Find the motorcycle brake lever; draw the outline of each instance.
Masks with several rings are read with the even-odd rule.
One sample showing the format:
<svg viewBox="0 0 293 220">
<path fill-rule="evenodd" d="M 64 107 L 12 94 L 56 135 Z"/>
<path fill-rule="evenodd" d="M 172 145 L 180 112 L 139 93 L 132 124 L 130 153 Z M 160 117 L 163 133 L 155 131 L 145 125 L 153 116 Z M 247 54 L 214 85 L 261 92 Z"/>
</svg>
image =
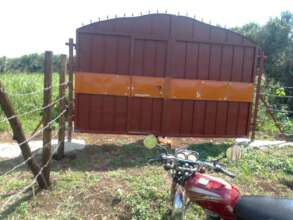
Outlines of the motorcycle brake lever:
<svg viewBox="0 0 293 220">
<path fill-rule="evenodd" d="M 214 169 L 216 172 L 220 172 L 230 177 L 231 178 L 235 178 L 236 177 L 235 174 L 234 174 L 227 170 L 219 164 L 216 164 Z"/>
</svg>

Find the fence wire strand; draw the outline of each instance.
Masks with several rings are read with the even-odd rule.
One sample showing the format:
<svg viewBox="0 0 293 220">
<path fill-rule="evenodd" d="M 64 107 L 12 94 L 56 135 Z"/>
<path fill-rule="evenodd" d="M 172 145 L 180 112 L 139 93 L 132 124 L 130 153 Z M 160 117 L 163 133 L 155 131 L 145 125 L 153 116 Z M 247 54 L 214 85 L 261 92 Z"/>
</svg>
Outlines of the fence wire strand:
<svg viewBox="0 0 293 220">
<path fill-rule="evenodd" d="M 35 112 L 41 111 L 53 106 L 58 103 L 62 100 L 66 98 L 66 96 L 62 96 L 64 97 L 59 98 L 53 102 L 46 106 L 38 108 L 35 109 L 30 111 L 18 114 L 16 114 L 7 118 L 2 119 L 1 118 L 0 123 L 11 121 L 10 120 L 15 118 L 18 117 L 24 116 Z"/>
<path fill-rule="evenodd" d="M 25 141 L 19 144 L 19 146 L 24 145 L 22 144 L 28 143 L 36 136 L 42 132 L 48 127 L 55 121 L 59 119 L 64 113 L 65 115 L 66 110 L 64 110 L 63 113 L 62 113 L 54 119 L 49 122 L 46 126 L 41 129 L 40 129 L 33 135 Z M 15 170 L 20 167 L 24 165 L 35 156 L 37 155 L 37 152 L 34 152 L 32 155 L 22 162 L 17 165 L 11 169 L 0 175 L 0 177 L 7 175 Z"/>
<path fill-rule="evenodd" d="M 293 86 L 281 86 L 283 85 L 277 86 L 269 86 L 265 85 L 263 88 L 278 89 L 293 89 Z"/>
<path fill-rule="evenodd" d="M 51 86 L 41 89 L 31 92 L 25 93 L 10 93 L 6 91 L 5 90 L 0 88 L 0 90 L 9 96 L 26 96 L 33 95 L 37 94 L 42 93 L 49 90 L 53 88 L 58 88 L 64 86 L 69 86 L 67 85 L 71 82 L 68 81 L 63 83 L 62 83 L 58 85 L 55 85 Z"/>
<path fill-rule="evenodd" d="M 45 164 L 42 166 L 37 174 L 38 175 L 35 175 L 31 183 L 23 188 L 23 189 L 14 194 L 7 199 L 2 206 L 0 211 L 2 212 L 7 205 L 14 199 L 16 199 L 22 194 L 28 190 L 30 188 L 37 183 L 37 178 L 41 175 L 43 171 L 48 165 L 52 159 L 53 156 L 57 151 L 60 146 L 60 143 L 58 143 L 56 147 L 53 152 L 54 153 L 51 153 L 50 157 L 46 164 Z M 58 136 L 58 133 L 53 136 L 53 138 L 54 138 Z M 47 143 L 46 145 L 50 144 L 51 143 Z M 1 212 L 0 215 L 1 217 Z"/>
<path fill-rule="evenodd" d="M 268 108 L 270 111 L 275 112 L 284 113 L 288 114 L 289 113 L 293 113 L 293 111 L 287 110 L 281 110 L 283 109 L 279 110 L 281 109 L 272 108 Z"/>
<path fill-rule="evenodd" d="M 282 96 L 273 94 L 265 93 L 260 93 L 260 95 L 261 95 L 269 97 L 282 98 L 293 98 L 293 94 L 292 96 L 290 95 L 286 95 Z"/>
<path fill-rule="evenodd" d="M 58 116 L 53 119 L 45 126 L 41 129 L 40 129 L 27 139 L 18 145 L 20 146 L 26 143 L 27 143 L 37 136 L 39 134 L 45 130 L 45 129 L 49 127 L 56 121 L 64 114 L 65 114 L 67 110 L 65 110 L 61 112 Z"/>
<path fill-rule="evenodd" d="M 25 160 L 15 166 L 11 169 L 1 174 L 0 173 L 0 177 L 2 177 L 8 175 L 19 168 L 20 167 L 21 167 L 26 164 L 29 160 L 33 159 L 37 154 L 38 156 L 38 149 L 36 149 L 35 152 L 31 153 L 33 154 Z M 58 135 L 58 131 L 57 134 L 52 137 L 52 139 L 56 137 Z M 59 130 L 62 128 L 57 129 Z M 49 144 L 44 145 L 46 146 Z"/>
<path fill-rule="evenodd" d="M 24 165 L 30 160 L 34 158 L 38 153 L 37 154 L 37 150 L 33 153 L 32 154 L 32 155 L 25 160 L 15 166 L 11 169 L 1 174 L 0 177 L 4 177 L 4 176 L 8 175 L 20 167 Z"/>
</svg>

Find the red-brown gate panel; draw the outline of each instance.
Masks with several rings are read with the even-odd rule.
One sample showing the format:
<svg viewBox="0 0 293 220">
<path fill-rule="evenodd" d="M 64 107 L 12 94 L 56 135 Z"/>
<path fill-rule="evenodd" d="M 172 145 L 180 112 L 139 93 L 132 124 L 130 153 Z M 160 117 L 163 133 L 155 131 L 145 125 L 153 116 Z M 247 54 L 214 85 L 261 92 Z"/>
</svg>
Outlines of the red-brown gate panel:
<svg viewBox="0 0 293 220">
<path fill-rule="evenodd" d="M 106 74 L 118 76 L 129 76 L 129 85 L 134 86 L 133 77 L 140 76 L 179 80 L 183 79 L 190 80 L 200 80 L 209 83 L 214 81 L 221 84 L 236 83 L 253 84 L 255 76 L 255 63 L 257 50 L 255 44 L 244 37 L 228 30 L 206 24 L 190 18 L 163 14 L 156 14 L 129 18 L 120 18 L 94 23 L 77 29 L 77 67 L 76 72 L 85 76 L 90 73 L 99 76 Z M 215 100 L 185 99 L 149 97 L 140 97 L 136 95 L 129 95 L 116 92 L 120 88 L 107 87 L 107 81 L 101 86 L 93 81 L 83 87 L 91 86 L 95 91 L 89 93 L 88 89 L 76 91 L 75 130 L 82 132 L 109 133 L 152 133 L 163 136 L 231 137 L 247 136 L 250 129 L 250 116 L 252 101 L 234 101 L 230 99 Z M 76 79 L 77 87 L 80 82 Z M 106 91 L 101 92 L 101 88 Z"/>
</svg>

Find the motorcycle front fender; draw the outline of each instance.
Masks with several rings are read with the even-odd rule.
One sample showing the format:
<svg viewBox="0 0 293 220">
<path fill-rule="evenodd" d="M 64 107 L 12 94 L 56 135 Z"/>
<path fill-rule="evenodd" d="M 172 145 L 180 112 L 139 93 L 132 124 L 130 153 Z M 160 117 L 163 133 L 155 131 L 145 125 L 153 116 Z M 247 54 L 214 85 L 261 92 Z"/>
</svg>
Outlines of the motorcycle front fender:
<svg viewBox="0 0 293 220">
<path fill-rule="evenodd" d="M 174 182 L 172 183 L 171 194 L 171 219 L 174 220 L 185 220 L 186 218 L 186 211 L 188 207 L 187 200 L 185 194 L 184 188 Z"/>
</svg>

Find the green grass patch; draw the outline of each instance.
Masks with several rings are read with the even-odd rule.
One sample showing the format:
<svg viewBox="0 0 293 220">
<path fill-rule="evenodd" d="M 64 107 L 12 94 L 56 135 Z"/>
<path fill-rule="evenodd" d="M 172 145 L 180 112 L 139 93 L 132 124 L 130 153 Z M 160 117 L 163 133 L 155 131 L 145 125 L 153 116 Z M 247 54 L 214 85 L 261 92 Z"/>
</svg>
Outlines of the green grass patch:
<svg viewBox="0 0 293 220">
<path fill-rule="evenodd" d="M 44 73 L 6 73 L 4 74 L 0 74 L 0 79 L 4 86 L 5 90 L 9 97 L 12 103 L 14 109 L 18 115 L 28 112 L 32 111 L 38 108 L 42 108 L 43 102 L 43 92 L 42 92 L 44 80 Z M 37 111 L 20 117 L 19 117 L 23 127 L 25 133 L 31 133 L 36 127 L 41 119 L 42 115 L 42 111 Z M 52 89 L 52 100 L 54 101 L 58 96 L 58 83 L 59 79 L 58 74 L 53 74 L 52 81 L 53 88 Z M 6 122 L 0 122 L 0 132 L 10 131 L 10 125 Z M 52 117 L 56 117 L 58 115 L 57 106 L 53 106 Z M 2 110 L 0 110 L 0 121 L 6 118 Z M 30 95 L 18 95 L 20 94 L 33 93 L 37 91 L 41 91 L 37 93 Z"/>
</svg>

